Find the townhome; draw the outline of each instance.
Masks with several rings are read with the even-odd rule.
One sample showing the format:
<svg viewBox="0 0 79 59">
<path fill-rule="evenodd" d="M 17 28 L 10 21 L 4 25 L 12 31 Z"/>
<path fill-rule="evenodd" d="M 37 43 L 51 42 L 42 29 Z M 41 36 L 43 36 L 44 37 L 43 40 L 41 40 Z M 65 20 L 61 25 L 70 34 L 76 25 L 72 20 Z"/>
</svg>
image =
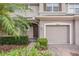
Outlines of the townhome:
<svg viewBox="0 0 79 59">
<path fill-rule="evenodd" d="M 29 3 L 31 4 L 27 4 L 30 9 L 31 7 L 32 11 L 27 11 L 27 14 L 26 12 L 25 17 L 29 18 L 32 22 L 33 24 L 33 26 L 29 29 L 27 33 L 29 36 L 29 38 L 32 38 L 30 39 L 34 41 L 39 37 L 43 37 L 48 39 L 48 44 L 74 44 L 79 45 L 79 4 L 77 3 Z M 22 14 L 21 12 L 21 15 L 24 15 L 24 13 Z"/>
</svg>

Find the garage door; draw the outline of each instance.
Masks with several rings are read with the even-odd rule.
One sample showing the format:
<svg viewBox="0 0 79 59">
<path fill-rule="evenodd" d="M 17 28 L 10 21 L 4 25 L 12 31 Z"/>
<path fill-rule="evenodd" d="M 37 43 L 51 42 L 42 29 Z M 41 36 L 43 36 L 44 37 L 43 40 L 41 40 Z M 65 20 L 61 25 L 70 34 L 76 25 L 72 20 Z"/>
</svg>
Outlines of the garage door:
<svg viewBox="0 0 79 59">
<path fill-rule="evenodd" d="M 46 36 L 48 40 L 48 44 L 66 44 L 70 43 L 69 36 L 70 38 L 69 33 L 70 35 L 69 30 L 69 26 L 67 25 L 47 25 L 46 28 Z"/>
</svg>

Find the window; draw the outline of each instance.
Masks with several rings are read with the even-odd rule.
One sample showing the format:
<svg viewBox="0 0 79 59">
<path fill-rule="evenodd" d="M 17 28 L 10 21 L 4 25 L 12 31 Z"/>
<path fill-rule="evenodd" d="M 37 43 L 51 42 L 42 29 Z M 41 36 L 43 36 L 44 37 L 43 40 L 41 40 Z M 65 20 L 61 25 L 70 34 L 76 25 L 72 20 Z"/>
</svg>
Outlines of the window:
<svg viewBox="0 0 79 59">
<path fill-rule="evenodd" d="M 52 4 L 46 4 L 47 9 L 46 7 L 47 11 L 52 11 Z"/>
<path fill-rule="evenodd" d="M 53 4 L 53 11 L 59 11 L 59 4 Z"/>
<path fill-rule="evenodd" d="M 68 4 L 68 13 L 74 13 L 74 4 L 70 3 L 72 4 Z"/>
<path fill-rule="evenodd" d="M 79 4 L 75 3 L 70 3 L 72 4 L 68 4 L 68 13 L 79 14 Z"/>
<path fill-rule="evenodd" d="M 79 15 L 79 4 L 74 4 L 74 10 L 76 11 L 73 11 L 77 14 L 78 13 Z"/>
<path fill-rule="evenodd" d="M 57 11 L 61 11 L 60 8 L 61 4 L 60 6 L 60 3 L 49 3 L 47 4 L 46 5 L 46 11 L 55 11 L 53 12 Z"/>
<path fill-rule="evenodd" d="M 76 8 L 75 11 L 75 13 L 79 13 L 79 8 Z"/>
</svg>

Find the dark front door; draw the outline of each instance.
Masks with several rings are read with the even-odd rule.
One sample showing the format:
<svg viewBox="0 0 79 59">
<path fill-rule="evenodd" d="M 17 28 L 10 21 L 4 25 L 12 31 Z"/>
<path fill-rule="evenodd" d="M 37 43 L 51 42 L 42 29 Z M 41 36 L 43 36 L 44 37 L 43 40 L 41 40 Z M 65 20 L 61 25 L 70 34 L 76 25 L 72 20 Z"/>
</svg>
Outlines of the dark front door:
<svg viewBox="0 0 79 59">
<path fill-rule="evenodd" d="M 33 35 L 34 39 L 37 39 L 38 37 L 38 24 L 33 24 Z"/>
</svg>

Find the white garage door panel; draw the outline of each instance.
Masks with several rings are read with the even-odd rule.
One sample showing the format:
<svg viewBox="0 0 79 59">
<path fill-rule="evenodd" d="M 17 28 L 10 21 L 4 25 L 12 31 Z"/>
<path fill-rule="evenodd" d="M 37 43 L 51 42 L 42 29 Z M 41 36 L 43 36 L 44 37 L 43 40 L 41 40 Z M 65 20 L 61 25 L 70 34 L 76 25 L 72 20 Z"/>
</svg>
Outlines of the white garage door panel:
<svg viewBox="0 0 79 59">
<path fill-rule="evenodd" d="M 46 36 L 48 39 L 48 43 L 51 44 L 67 44 L 69 41 L 69 26 L 63 25 L 47 25 L 46 28 Z"/>
</svg>

